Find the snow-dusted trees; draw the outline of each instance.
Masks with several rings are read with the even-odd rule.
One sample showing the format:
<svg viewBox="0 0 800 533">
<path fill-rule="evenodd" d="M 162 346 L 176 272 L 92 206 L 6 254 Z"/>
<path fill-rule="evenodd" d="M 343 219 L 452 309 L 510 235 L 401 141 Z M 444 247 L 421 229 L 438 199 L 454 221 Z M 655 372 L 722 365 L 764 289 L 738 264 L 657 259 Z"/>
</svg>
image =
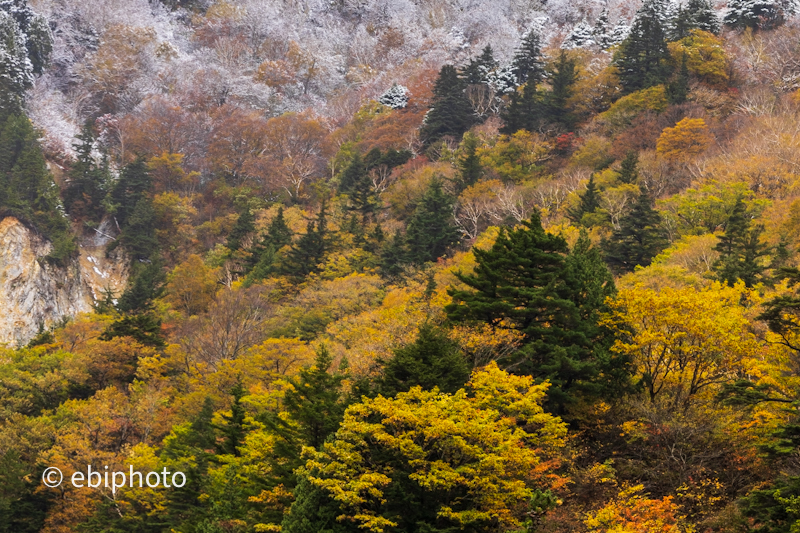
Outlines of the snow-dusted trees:
<svg viewBox="0 0 800 533">
<path fill-rule="evenodd" d="M 18 104 L 24 92 L 32 83 L 34 74 L 40 74 L 49 57 L 52 47 L 52 37 L 46 20 L 31 10 L 27 5 L 26 0 L 5 0 L 0 2 L 0 94 L 3 101 L 0 105 L 6 108 Z"/>
<path fill-rule="evenodd" d="M 786 19 L 796 11 L 796 4 L 791 0 L 729 0 L 723 21 L 726 25 L 736 28 L 748 28 L 769 29 L 781 25 Z"/>
<path fill-rule="evenodd" d="M 407 88 L 401 85 L 394 83 L 390 88 L 379 97 L 378 101 L 382 104 L 393 109 L 401 109 L 406 107 L 409 97 L 409 93 Z"/>
</svg>

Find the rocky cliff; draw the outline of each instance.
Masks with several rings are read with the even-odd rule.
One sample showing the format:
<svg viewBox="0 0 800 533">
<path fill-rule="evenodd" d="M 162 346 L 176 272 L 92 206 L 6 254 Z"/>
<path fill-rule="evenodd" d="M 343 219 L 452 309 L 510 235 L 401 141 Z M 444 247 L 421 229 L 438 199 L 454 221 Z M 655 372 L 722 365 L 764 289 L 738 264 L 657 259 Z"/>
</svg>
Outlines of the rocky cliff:
<svg viewBox="0 0 800 533">
<path fill-rule="evenodd" d="M 67 317 L 73 317 L 81 313 L 91 311 L 93 302 L 108 288 L 115 294 L 120 294 L 124 288 L 127 277 L 126 262 L 119 256 L 106 258 L 105 248 L 111 238 L 101 232 L 81 243 L 79 256 L 66 268 L 49 265 L 43 260 L 50 248 L 50 243 L 41 238 L 16 219 L 9 217 L 0 221 L 0 312 L 0 344 L 15 346 L 27 343 L 37 332 L 41 323 L 46 327 Z"/>
</svg>

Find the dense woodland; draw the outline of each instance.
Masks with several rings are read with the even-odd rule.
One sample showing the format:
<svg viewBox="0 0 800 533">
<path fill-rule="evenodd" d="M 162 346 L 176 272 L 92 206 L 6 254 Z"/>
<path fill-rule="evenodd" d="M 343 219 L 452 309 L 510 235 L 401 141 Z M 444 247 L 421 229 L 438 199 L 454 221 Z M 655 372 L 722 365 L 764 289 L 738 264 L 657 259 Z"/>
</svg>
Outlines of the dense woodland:
<svg viewBox="0 0 800 533">
<path fill-rule="evenodd" d="M 71 269 L 83 239 L 100 231 L 114 238 L 106 251 L 125 258 L 130 276 L 124 293 L 105 292 L 92 313 L 44 325 L 28 345 L 0 349 L 0 532 L 180 533 L 509 532 L 661 533 L 718 532 L 794 533 L 800 530 L 800 29 L 790 1 L 732 0 L 723 9 L 705 0 L 627 4 L 482 2 L 95 2 L 1 0 L 0 16 L 0 216 L 14 216 L 51 243 L 47 268 Z M 88 465 L 116 471 L 182 471 L 189 480 L 181 489 L 49 489 L 39 482 L 46 466 L 58 466 L 68 477 Z"/>
</svg>

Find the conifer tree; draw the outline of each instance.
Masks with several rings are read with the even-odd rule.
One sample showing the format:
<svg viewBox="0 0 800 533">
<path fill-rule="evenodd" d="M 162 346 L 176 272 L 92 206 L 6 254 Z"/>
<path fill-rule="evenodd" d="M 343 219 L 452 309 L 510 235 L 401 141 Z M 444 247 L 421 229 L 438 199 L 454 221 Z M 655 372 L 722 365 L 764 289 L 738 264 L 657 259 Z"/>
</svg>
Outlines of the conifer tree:
<svg viewBox="0 0 800 533">
<path fill-rule="evenodd" d="M 248 261 L 248 269 L 251 270 L 250 275 L 251 279 L 264 279 L 270 274 L 274 267 L 277 252 L 282 248 L 292 243 L 292 233 L 285 220 L 283 206 L 280 206 L 276 215 L 272 220 L 261 240 L 256 242 L 253 246 Z"/>
<path fill-rule="evenodd" d="M 689 14 L 688 25 L 689 29 L 697 29 L 709 32 L 713 34 L 719 34 L 721 30 L 721 22 L 710 0 L 688 0 L 685 7 L 684 12 Z"/>
<path fill-rule="evenodd" d="M 469 64 L 465 67 L 462 74 L 467 84 L 477 84 L 486 83 L 488 74 L 498 68 L 499 64 L 495 59 L 491 46 L 487 45 L 483 50 L 480 56 L 470 60 Z"/>
<path fill-rule="evenodd" d="M 95 140 L 91 125 L 88 121 L 77 138 L 79 142 L 73 145 L 77 155 L 75 163 L 71 166 L 68 176 L 69 181 L 63 195 L 65 208 L 72 216 L 84 216 L 92 220 L 99 220 L 103 214 L 103 207 L 102 203 L 105 198 L 106 192 L 105 188 L 108 181 L 108 174 L 107 161 L 102 165 L 98 165 L 92 154 Z"/>
<path fill-rule="evenodd" d="M 408 224 L 406 238 L 409 253 L 408 258 L 410 262 L 420 265 L 426 262 L 434 261 L 445 255 L 449 247 L 457 243 L 461 238 L 453 220 L 452 210 L 454 201 L 443 189 L 441 181 L 434 179 L 419 202 Z"/>
<path fill-rule="evenodd" d="M 681 59 L 681 66 L 675 79 L 667 87 L 667 97 L 671 104 L 682 104 L 687 100 L 689 88 L 689 71 L 688 71 L 686 54 L 684 53 Z"/>
<path fill-rule="evenodd" d="M 394 396 L 400 392 L 406 392 L 414 386 L 419 386 L 426 390 L 431 390 L 435 387 L 445 393 L 454 393 L 466 383 L 470 374 L 470 369 L 464 355 L 455 343 L 447 337 L 446 333 L 429 324 L 421 326 L 417 339 L 411 344 L 395 351 L 393 357 L 383 363 L 383 373 L 376 385 L 377 392 L 385 396 Z"/>
<path fill-rule="evenodd" d="M 114 206 L 114 217 L 119 227 L 124 228 L 135 207 L 140 199 L 151 191 L 153 185 L 151 177 L 144 158 L 138 158 L 123 168 L 117 182 L 112 190 L 111 199 Z"/>
<path fill-rule="evenodd" d="M 281 525 L 281 532 L 286 533 L 351 533 L 352 529 L 336 519 L 341 513 L 339 503 L 333 500 L 326 491 L 312 484 L 305 475 L 301 475 L 294 493 L 295 500 L 290 508 L 290 512 L 285 515 Z"/>
<path fill-rule="evenodd" d="M 751 287 L 759 281 L 765 268 L 760 262 L 761 258 L 769 254 L 771 250 L 769 246 L 760 242 L 760 237 L 764 230 L 763 226 L 752 227 L 752 221 L 746 211 L 746 207 L 741 197 L 738 198 L 726 223 L 724 233 L 718 236 L 718 242 L 714 250 L 720 253 L 720 257 L 715 263 L 713 268 L 718 279 L 732 285 L 738 280 L 742 280 L 747 287 Z"/>
<path fill-rule="evenodd" d="M 593 213 L 600 207 L 599 198 L 599 194 L 594 179 L 594 175 L 591 175 L 585 191 L 580 197 L 579 205 L 574 209 L 569 210 L 568 215 L 573 222 L 580 224 L 585 214 Z"/>
<path fill-rule="evenodd" d="M 464 189 L 473 185 L 480 179 L 483 171 L 477 151 L 479 143 L 478 139 L 474 134 L 467 133 L 464 137 L 461 148 L 463 153 L 458 160 L 459 178 L 457 184 L 457 193 L 460 193 Z"/>
<path fill-rule="evenodd" d="M 529 131 L 537 131 L 542 123 L 543 119 L 545 115 L 542 94 L 536 88 L 534 84 L 528 83 L 512 94 L 509 105 L 504 109 L 501 115 L 504 125 L 500 132 L 511 136 L 518 131 L 523 129 Z"/>
<path fill-rule="evenodd" d="M 330 237 L 327 225 L 327 201 L 323 199 L 320 206 L 320 210 L 316 218 L 308 222 L 305 234 L 301 235 L 287 255 L 285 263 L 282 267 L 283 273 L 299 281 L 308 275 L 318 271 L 321 264 L 330 250 Z"/>
<path fill-rule="evenodd" d="M 232 253 L 241 249 L 245 240 L 255 232 L 255 218 L 249 207 L 245 207 L 239 215 L 235 224 L 228 236 L 226 246 Z"/>
<path fill-rule="evenodd" d="M 618 173 L 618 177 L 619 181 L 625 184 L 635 184 L 638 180 L 638 153 L 632 150 L 626 154 L 626 156 L 621 163 L 620 169 Z"/>
<path fill-rule="evenodd" d="M 287 416 L 267 415 L 265 421 L 277 436 L 272 463 L 274 481 L 291 488 L 295 485 L 294 472 L 303 462 L 300 455 L 303 446 L 319 449 L 328 437 L 335 432 L 341 422 L 346 406 L 346 400 L 342 390 L 343 382 L 346 377 L 346 365 L 332 373 L 330 369 L 333 359 L 327 348 L 323 344 L 317 351 L 314 364 L 300 370 L 298 376 L 290 379 L 291 388 L 286 390 L 283 398 L 282 409 Z"/>
<path fill-rule="evenodd" d="M 46 258 L 48 262 L 64 266 L 78 249 L 70 229 L 69 220 L 63 215 L 58 190 L 47 167 L 43 153 L 38 141 L 38 135 L 29 119 L 23 114 L 8 114 L 0 124 L 0 217 L 9 215 L 14 216 L 35 226 L 52 244 L 52 249 Z"/>
<path fill-rule="evenodd" d="M 358 212 L 361 216 L 362 224 L 367 224 L 375 215 L 378 208 L 373 185 L 366 168 L 359 155 L 355 153 L 351 164 L 346 171 L 343 180 L 347 177 L 347 192 L 349 199 L 347 210 Z"/>
<path fill-rule="evenodd" d="M 403 235 L 397 231 L 387 242 L 381 251 L 380 261 L 381 275 L 386 278 L 393 278 L 399 276 L 403 273 L 405 265 L 409 263 L 406 241 Z"/>
<path fill-rule="evenodd" d="M 537 30 L 531 29 L 524 37 L 520 46 L 515 53 L 512 65 L 513 72 L 516 76 L 518 85 L 529 84 L 534 90 L 544 77 L 544 64 L 542 60 L 541 38 Z"/>
<path fill-rule="evenodd" d="M 153 308 L 153 301 L 160 296 L 165 278 L 160 260 L 156 259 L 147 263 L 137 263 L 135 267 L 127 288 L 120 297 L 116 309 L 124 313 L 134 314 L 147 312 Z"/>
<path fill-rule="evenodd" d="M 796 7 L 791 2 L 784 0 L 728 0 L 727 9 L 723 18 L 723 23 L 729 27 L 741 29 L 747 28 L 768 30 L 783 24 Z"/>
<path fill-rule="evenodd" d="M 434 87 L 431 108 L 426 117 L 420 132 L 420 136 L 426 147 L 446 136 L 451 136 L 459 141 L 464 133 L 474 124 L 474 120 L 472 108 L 465 95 L 466 84 L 459 76 L 455 67 L 451 65 L 443 65 Z"/>
<path fill-rule="evenodd" d="M 152 201 L 148 196 L 142 196 L 135 205 L 127 221 L 119 242 L 124 246 L 132 261 L 144 261 L 152 259 L 158 248 L 158 241 L 155 234 L 155 213 Z"/>
<path fill-rule="evenodd" d="M 604 6 L 595 22 L 592 32 L 592 36 L 594 41 L 601 50 L 606 50 L 615 44 L 613 37 L 613 30 L 610 23 L 608 8 L 606 4 Z"/>
<path fill-rule="evenodd" d="M 666 240 L 660 225 L 661 217 L 651 206 L 651 200 L 647 192 L 642 192 L 628 215 L 622 219 L 619 229 L 614 230 L 609 240 L 604 242 L 605 258 L 611 269 L 616 273 L 632 272 L 636 266 L 648 266 L 653 258 L 667 245 Z"/>
<path fill-rule="evenodd" d="M 494 327 L 515 329 L 523 335 L 523 346 L 508 362 L 518 371 L 549 380 L 554 384 L 548 392 L 555 409 L 560 410 L 579 394 L 612 394 L 607 388 L 608 375 L 602 375 L 603 369 L 617 368 L 622 361 L 610 361 L 605 352 L 595 350 L 608 345 L 607 331 L 599 329 L 596 318 L 601 309 L 597 304 L 614 290 L 608 273 L 596 252 L 590 252 L 586 238 L 577 252 L 579 256 L 569 260 L 567 244 L 562 237 L 545 233 L 537 213 L 517 229 L 502 229 L 490 250 L 473 249 L 477 264 L 472 275 L 457 274 L 458 279 L 467 286 L 466 290 L 450 289 L 453 303 L 444 308 L 452 322 L 485 322 Z"/>
<path fill-rule="evenodd" d="M 241 455 L 239 448 L 244 443 L 244 439 L 246 435 L 245 420 L 246 413 L 241 400 L 245 395 L 245 390 L 241 383 L 238 381 L 230 391 L 232 398 L 230 414 L 222 413 L 222 419 L 224 424 L 213 426 L 220 434 L 222 438 L 216 445 L 218 453 L 223 454 L 233 455 L 237 457 Z"/>
<path fill-rule="evenodd" d="M 668 79 L 670 73 L 669 56 L 666 41 L 666 33 L 661 19 L 663 15 L 660 11 L 660 6 L 656 0 L 648 0 L 638 11 L 628 36 L 623 42 L 615 55 L 615 61 L 625 93 L 629 93 L 663 83 Z"/>
<path fill-rule="evenodd" d="M 340 194 L 350 194 L 358 182 L 362 180 L 367 174 L 366 160 L 367 161 L 375 165 L 380 158 L 380 150 L 374 149 L 368 154 L 366 159 L 362 157 L 358 151 L 354 152 L 350 162 L 341 175 L 338 190 Z M 374 151 L 377 150 L 377 157 Z"/>
<path fill-rule="evenodd" d="M 560 124 L 569 129 L 573 126 L 574 120 L 567 103 L 573 92 L 574 85 L 577 80 L 576 61 L 568 55 L 566 51 L 562 50 L 548 78 L 550 82 L 551 88 L 546 94 L 544 108 L 547 122 Z"/>
</svg>

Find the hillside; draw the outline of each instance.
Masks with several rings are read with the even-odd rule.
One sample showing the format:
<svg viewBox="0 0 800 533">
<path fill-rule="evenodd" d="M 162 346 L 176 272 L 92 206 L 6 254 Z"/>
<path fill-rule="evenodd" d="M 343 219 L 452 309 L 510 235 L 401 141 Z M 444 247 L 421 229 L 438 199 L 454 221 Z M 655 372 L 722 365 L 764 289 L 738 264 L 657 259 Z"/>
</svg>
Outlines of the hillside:
<svg viewBox="0 0 800 533">
<path fill-rule="evenodd" d="M 316 0 L 0 0 L 0 455 L 0 533 L 356 533 L 421 533 L 795 533 L 800 527 L 798 445 L 800 320 L 800 17 L 792 0 L 595 2 Z"/>
</svg>

